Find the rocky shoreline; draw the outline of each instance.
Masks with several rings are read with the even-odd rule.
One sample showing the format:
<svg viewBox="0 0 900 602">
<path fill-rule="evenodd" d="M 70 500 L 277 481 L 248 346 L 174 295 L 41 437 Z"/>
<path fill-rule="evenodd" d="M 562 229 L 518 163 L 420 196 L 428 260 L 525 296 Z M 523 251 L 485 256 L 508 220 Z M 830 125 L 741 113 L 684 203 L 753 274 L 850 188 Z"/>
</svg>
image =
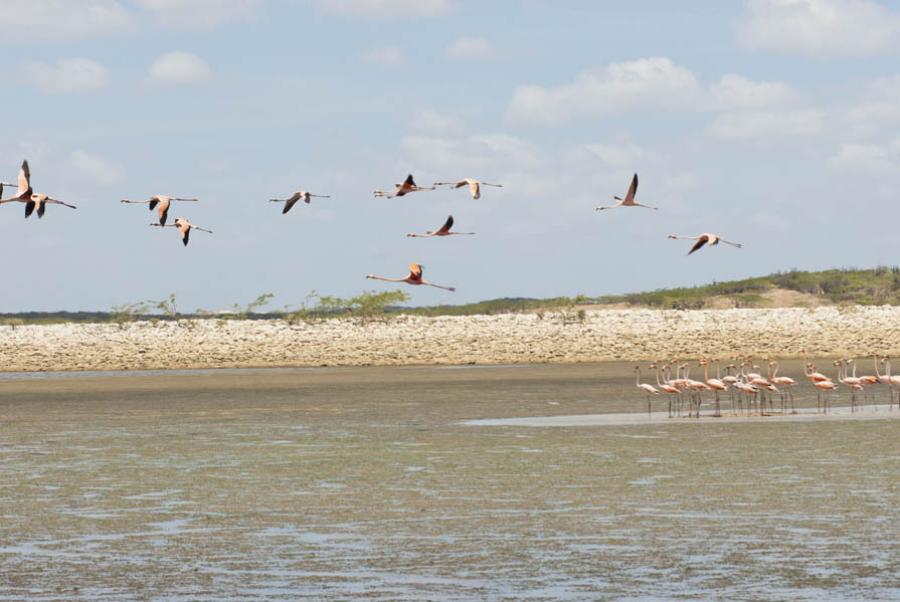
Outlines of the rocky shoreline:
<svg viewBox="0 0 900 602">
<path fill-rule="evenodd" d="M 900 307 L 849 307 L 703 310 L 690 311 L 633 309 L 586 310 L 582 318 L 550 312 L 456 317 L 399 316 L 387 322 L 361 323 L 343 319 L 293 325 L 281 320 L 218 320 L 142 321 L 123 324 L 76 324 L 0 326 L 0 365 L 3 371 L 174 369 L 251 367 L 541 363 L 592 362 L 614 360 L 641 361 L 653 359 L 745 356 L 762 357 L 835 356 L 900 355 Z"/>
</svg>

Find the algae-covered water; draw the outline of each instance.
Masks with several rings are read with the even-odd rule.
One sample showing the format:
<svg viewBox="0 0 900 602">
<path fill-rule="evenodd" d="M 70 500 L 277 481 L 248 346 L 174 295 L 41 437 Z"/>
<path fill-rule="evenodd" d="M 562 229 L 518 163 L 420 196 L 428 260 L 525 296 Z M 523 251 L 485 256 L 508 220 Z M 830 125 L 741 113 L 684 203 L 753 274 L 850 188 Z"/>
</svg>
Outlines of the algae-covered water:
<svg viewBox="0 0 900 602">
<path fill-rule="evenodd" d="M 645 399 L 635 391 L 630 364 L 437 368 L 384 368 L 166 373 L 18 379 L 0 381 L 0 599 L 324 599 L 613 599 L 708 598 L 755 600 L 898 599 L 900 587 L 900 420 L 651 420 L 647 424 L 534 426 L 466 423 L 471 420 L 646 412 Z M 800 384 L 797 405 L 816 406 L 810 386 Z"/>
</svg>

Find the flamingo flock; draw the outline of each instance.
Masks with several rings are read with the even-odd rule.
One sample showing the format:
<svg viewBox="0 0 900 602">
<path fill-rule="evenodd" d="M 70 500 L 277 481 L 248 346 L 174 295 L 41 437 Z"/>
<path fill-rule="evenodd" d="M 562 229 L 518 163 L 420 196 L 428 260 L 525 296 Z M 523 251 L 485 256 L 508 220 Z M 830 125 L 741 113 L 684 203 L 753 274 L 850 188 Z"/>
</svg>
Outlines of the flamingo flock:
<svg viewBox="0 0 900 602">
<path fill-rule="evenodd" d="M 34 211 L 42 219 L 49 204 L 56 204 L 75 209 L 76 206 L 42 193 L 35 193 L 32 187 L 30 166 L 27 160 L 22 161 L 16 185 L 0 180 L 0 205 L 18 201 L 25 205 L 25 218 L 30 217 Z M 176 218 L 174 224 L 168 224 L 168 214 L 174 203 L 198 203 L 199 199 L 172 195 L 156 194 L 144 200 L 120 199 L 123 204 L 146 204 L 151 212 L 156 210 L 157 220 L 149 225 L 162 228 L 171 227 L 178 229 L 183 246 L 188 246 L 191 230 L 197 230 L 212 234 L 211 230 L 194 225 L 185 217 Z M 486 182 L 471 178 L 435 182 L 430 186 L 418 186 L 412 174 L 408 174 L 402 182 L 395 184 L 392 191 L 375 190 L 373 196 L 383 198 L 399 198 L 416 192 L 433 191 L 441 187 L 456 189 L 467 187 L 472 199 L 480 200 L 483 187 L 503 188 L 502 184 Z M 641 203 L 636 200 L 639 178 L 635 172 L 624 199 L 615 195 L 616 204 L 606 206 L 597 206 L 598 211 L 617 208 L 636 207 L 658 210 L 658 207 Z M 694 236 L 668 235 L 672 239 L 690 239 L 696 241 L 688 253 L 690 255 L 705 246 L 714 246 L 723 243 L 740 248 L 742 244 L 726 240 L 717 234 L 704 233 Z M 272 198 L 269 202 L 283 204 L 282 214 L 287 214 L 300 200 L 309 205 L 313 198 L 331 198 L 330 195 L 314 194 L 305 190 L 297 190 L 286 198 Z M 441 228 L 420 233 L 408 233 L 407 237 L 420 238 L 440 238 L 463 235 L 474 235 L 474 232 L 453 232 L 454 217 L 450 215 Z M 411 269 L 410 275 L 404 278 L 366 277 L 391 282 L 401 282 L 412 285 L 431 284 L 421 279 L 421 264 L 411 263 L 417 269 Z M 4 188 L 16 187 L 14 196 L 3 198 Z M 440 286 L 443 290 L 454 291 L 454 287 Z M 722 389 L 715 388 L 717 401 Z"/>
<path fill-rule="evenodd" d="M 723 394 L 729 393 L 731 415 L 762 416 L 796 414 L 793 389 L 798 384 L 794 378 L 778 374 L 779 366 L 776 360 L 766 359 L 764 376 L 750 358 L 726 365 L 724 377 L 720 360 L 702 358 L 696 366 L 703 369 L 703 381 L 690 378 L 691 363 L 685 362 L 651 363 L 648 368 L 655 373 L 655 384 L 641 382 L 641 366 L 635 366 L 635 386 L 647 401 L 648 416 L 652 414 L 652 398 L 664 395 L 668 398 L 668 417 L 685 416 L 699 419 L 704 393 L 713 394 L 711 417 L 723 417 L 721 403 Z M 855 359 L 840 359 L 832 362 L 835 372 L 835 379 L 820 373 L 814 364 L 805 362 L 804 376 L 817 391 L 817 412 L 827 413 L 831 407 L 831 397 L 841 384 L 849 392 L 849 406 L 852 413 L 859 409 L 859 399 L 861 395 L 870 400 L 872 407 L 876 409 L 875 392 L 878 387 L 885 388 L 889 398 L 888 410 L 893 410 L 895 396 L 900 410 L 900 375 L 892 375 L 890 358 L 873 356 L 874 374 L 857 376 Z M 716 365 L 716 377 L 710 377 L 710 364 Z"/>
</svg>

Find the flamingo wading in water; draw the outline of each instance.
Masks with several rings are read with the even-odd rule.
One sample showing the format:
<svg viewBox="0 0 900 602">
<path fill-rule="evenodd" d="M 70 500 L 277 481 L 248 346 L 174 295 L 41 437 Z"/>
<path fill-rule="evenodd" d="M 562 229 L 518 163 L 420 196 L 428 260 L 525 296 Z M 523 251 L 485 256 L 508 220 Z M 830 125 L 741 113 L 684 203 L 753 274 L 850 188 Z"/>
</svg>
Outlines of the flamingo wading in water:
<svg viewBox="0 0 900 602">
<path fill-rule="evenodd" d="M 368 279 L 379 280 L 389 282 L 401 282 L 412 285 L 426 285 L 450 291 L 452 292 L 456 290 L 454 287 L 449 287 L 436 284 L 426 281 L 422 276 L 424 267 L 417 263 L 411 263 L 409 266 L 410 271 L 409 275 L 404 278 L 389 278 L 370 274 L 365 276 Z"/>
<path fill-rule="evenodd" d="M 647 401 L 648 418 L 650 418 L 652 413 L 652 408 L 651 395 L 659 395 L 659 392 L 656 388 L 649 384 L 640 382 L 640 366 L 635 366 L 636 383 L 636 387 L 640 390 L 645 393 Z"/>
</svg>

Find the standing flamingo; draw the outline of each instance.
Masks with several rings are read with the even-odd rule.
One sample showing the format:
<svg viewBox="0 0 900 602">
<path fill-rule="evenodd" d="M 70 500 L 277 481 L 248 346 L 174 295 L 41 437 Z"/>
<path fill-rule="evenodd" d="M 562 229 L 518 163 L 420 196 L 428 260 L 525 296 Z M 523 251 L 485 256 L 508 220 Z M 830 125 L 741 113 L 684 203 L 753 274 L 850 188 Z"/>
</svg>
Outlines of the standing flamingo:
<svg viewBox="0 0 900 602">
<path fill-rule="evenodd" d="M 821 408 L 824 413 L 828 413 L 828 393 L 836 390 L 837 386 L 835 383 L 830 380 L 818 380 L 813 383 L 817 390 L 817 411 Z"/>
<path fill-rule="evenodd" d="M 660 367 L 656 364 L 652 364 L 650 367 L 656 370 L 656 380 L 658 389 L 665 393 L 668 398 L 668 415 L 670 419 L 673 414 L 673 398 L 677 398 L 681 393 L 679 389 L 673 385 L 667 382 L 661 382 L 660 377 Z M 663 369 L 667 368 L 666 365 Z"/>
<path fill-rule="evenodd" d="M 857 392 L 864 390 L 862 385 L 860 379 L 854 376 L 848 376 L 846 371 L 847 365 L 844 360 L 838 360 L 832 363 L 837 367 L 838 373 L 837 380 L 846 386 L 850 393 L 850 404 L 851 412 L 855 412 L 857 399 Z"/>
<path fill-rule="evenodd" d="M 634 200 L 638 186 L 638 175 L 635 173 L 624 199 L 617 196 L 612 197 L 618 202 L 612 205 L 606 206 L 599 206 L 595 208 L 598 211 L 620 207 L 641 207 L 656 210 L 659 208 L 638 203 Z"/>
<path fill-rule="evenodd" d="M 701 359 L 700 364 L 704 369 L 704 379 L 707 386 L 714 391 L 715 395 L 714 417 L 721 417 L 720 392 L 729 389 L 723 381 L 718 378 L 709 378 L 709 360 Z"/>
<path fill-rule="evenodd" d="M 141 201 L 122 199 L 121 203 L 138 204 L 149 204 L 149 211 L 157 210 L 159 220 L 157 225 L 162 226 L 166 226 L 167 216 L 172 202 L 198 202 L 197 198 L 184 198 L 165 195 L 154 195 L 147 200 Z"/>
<path fill-rule="evenodd" d="M 437 182 L 433 183 L 433 187 L 442 186 L 450 186 L 456 189 L 468 186 L 473 199 L 478 200 L 481 196 L 481 186 L 502 187 L 504 186 L 501 184 L 494 184 L 483 182 L 470 178 L 466 178 L 455 182 Z"/>
<path fill-rule="evenodd" d="M 423 234 L 411 233 L 407 234 L 407 237 L 441 237 L 455 235 L 474 235 L 476 232 L 452 232 L 451 229 L 454 223 L 454 219 L 452 215 L 447 217 L 447 219 L 443 226 L 439 229 L 435 231 L 427 231 Z"/>
<path fill-rule="evenodd" d="M 888 380 L 888 389 L 890 394 L 889 411 L 892 410 L 894 398 L 894 387 L 900 387 L 900 375 L 891 375 L 891 361 L 889 357 L 885 357 L 881 359 L 881 363 L 886 366 L 886 374 L 885 376 Z M 900 409 L 900 391 L 898 391 L 898 409 Z"/>
<path fill-rule="evenodd" d="M 422 278 L 423 270 L 423 266 L 417 263 L 409 263 L 410 274 L 404 278 L 387 278 L 370 274 L 365 277 L 371 279 L 392 282 L 403 282 L 412 285 L 426 285 L 447 290 L 452 292 L 456 290 L 454 287 L 448 287 L 435 284 L 427 281 Z"/>
<path fill-rule="evenodd" d="M 640 366 L 635 366 L 636 382 L 636 387 L 645 393 L 647 401 L 648 418 L 650 418 L 652 414 L 651 399 L 651 395 L 659 395 L 659 392 L 656 388 L 649 384 L 640 382 Z"/>
<path fill-rule="evenodd" d="M 738 377 L 732 374 L 730 370 L 738 368 L 735 364 L 730 364 L 726 366 L 726 375 L 720 379 L 728 386 L 731 399 L 731 413 L 735 415 L 735 386 L 739 381 Z M 717 359 L 717 376 L 719 376 L 719 363 Z"/>
<path fill-rule="evenodd" d="M 781 397 L 782 405 L 782 414 L 785 414 L 785 394 L 789 397 L 792 410 L 792 414 L 796 414 L 792 389 L 796 382 L 794 379 L 786 376 L 778 376 L 777 374 L 779 367 L 778 362 L 773 360 L 774 361 L 769 361 L 769 369 L 772 370 L 769 380 L 775 385 L 781 388 L 784 392 Z"/>
</svg>

